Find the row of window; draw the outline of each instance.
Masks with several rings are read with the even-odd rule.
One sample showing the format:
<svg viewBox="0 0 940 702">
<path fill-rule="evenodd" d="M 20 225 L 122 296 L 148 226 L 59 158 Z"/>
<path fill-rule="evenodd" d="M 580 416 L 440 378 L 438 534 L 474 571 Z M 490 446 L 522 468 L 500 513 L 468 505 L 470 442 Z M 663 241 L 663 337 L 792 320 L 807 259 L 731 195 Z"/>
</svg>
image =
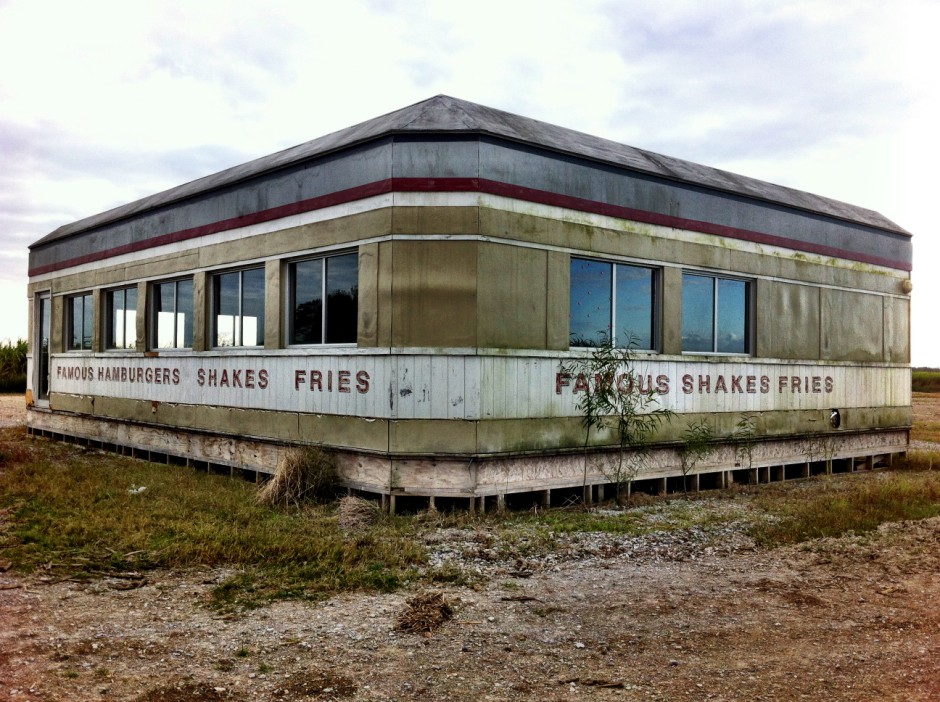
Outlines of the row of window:
<svg viewBox="0 0 940 702">
<path fill-rule="evenodd" d="M 570 345 L 576 347 L 598 346 L 610 338 L 617 345 L 655 351 L 659 345 L 661 271 L 655 268 L 572 257 L 570 267 Z M 288 267 L 287 340 L 292 345 L 347 344 L 357 341 L 358 295 L 358 254 L 348 253 L 292 262 Z M 689 271 L 682 274 L 682 352 L 749 354 L 750 350 L 750 281 Z M 255 267 L 211 275 L 211 336 L 213 347 L 263 346 L 265 322 L 265 268 Z M 194 285 L 192 277 L 154 283 L 151 288 L 148 331 L 151 349 L 181 349 L 193 346 Z M 106 291 L 106 349 L 134 349 L 137 345 L 137 286 Z M 68 297 L 68 349 L 91 350 L 94 313 L 91 293 Z"/>
<path fill-rule="evenodd" d="M 630 346 L 639 350 L 656 350 L 658 343 L 661 275 L 658 269 L 640 266 L 584 259 L 572 258 L 570 270 L 570 346 L 598 346 L 609 340 L 619 346 Z M 750 352 L 750 282 L 742 279 L 709 275 L 697 272 L 682 272 L 682 352 L 745 354 Z"/>
<path fill-rule="evenodd" d="M 288 266 L 289 287 L 288 336 L 290 344 L 343 344 L 356 342 L 358 310 L 358 254 L 349 253 L 294 262 Z M 263 346 L 264 342 L 265 314 L 265 271 L 262 266 L 211 275 L 211 337 L 213 347 Z M 183 349 L 192 347 L 194 331 L 194 283 L 191 277 L 152 283 L 150 290 L 149 327 L 150 347 L 154 349 Z M 109 349 L 134 349 L 137 345 L 137 286 L 106 291 L 105 347 Z M 87 293 L 68 297 L 68 350 L 92 350 L 93 309 L 92 294 Z"/>
</svg>

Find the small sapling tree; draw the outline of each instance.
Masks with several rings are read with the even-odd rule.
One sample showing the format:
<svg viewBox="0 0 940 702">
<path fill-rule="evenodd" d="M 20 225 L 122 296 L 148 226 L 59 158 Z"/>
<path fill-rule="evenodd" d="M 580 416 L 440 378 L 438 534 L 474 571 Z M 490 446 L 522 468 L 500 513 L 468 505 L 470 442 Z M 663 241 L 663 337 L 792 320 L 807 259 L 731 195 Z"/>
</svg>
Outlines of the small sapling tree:
<svg viewBox="0 0 940 702">
<path fill-rule="evenodd" d="M 825 465 L 825 472 L 827 476 L 832 474 L 833 470 L 833 462 L 835 451 L 835 443 L 832 436 L 826 435 L 814 435 L 804 440 L 803 445 L 803 450 L 809 464 L 819 460 L 823 461 Z"/>
<path fill-rule="evenodd" d="M 753 451 L 756 437 L 757 417 L 752 414 L 744 414 L 738 421 L 730 438 L 734 446 L 736 462 L 743 468 L 751 469 L 753 464 Z"/>
<path fill-rule="evenodd" d="M 636 352 L 636 341 L 631 337 L 624 347 L 616 347 L 609 335 L 602 335 L 601 343 L 594 345 L 589 357 L 562 364 L 561 371 L 573 379 L 574 389 L 578 396 L 577 405 L 585 432 L 583 489 L 587 490 L 588 448 L 592 431 L 612 430 L 617 441 L 618 450 L 614 461 L 602 463 L 601 470 L 606 479 L 615 485 L 617 503 L 622 504 L 625 492 L 628 497 L 633 482 L 648 459 L 650 438 L 663 421 L 670 421 L 675 413 L 659 404 L 658 391 L 650 377 L 645 382 L 635 370 Z"/>
<path fill-rule="evenodd" d="M 680 468 L 683 478 L 683 489 L 687 496 L 688 490 L 688 475 L 694 471 L 695 467 L 715 451 L 714 432 L 710 424 L 705 419 L 701 419 L 688 425 L 682 435 L 682 445 L 679 451 L 680 463 Z"/>
<path fill-rule="evenodd" d="M 746 413 L 741 416 L 730 436 L 730 440 L 734 447 L 736 465 L 748 469 L 748 475 L 752 475 L 753 465 L 753 455 L 757 432 L 757 418 L 754 414 Z"/>
</svg>

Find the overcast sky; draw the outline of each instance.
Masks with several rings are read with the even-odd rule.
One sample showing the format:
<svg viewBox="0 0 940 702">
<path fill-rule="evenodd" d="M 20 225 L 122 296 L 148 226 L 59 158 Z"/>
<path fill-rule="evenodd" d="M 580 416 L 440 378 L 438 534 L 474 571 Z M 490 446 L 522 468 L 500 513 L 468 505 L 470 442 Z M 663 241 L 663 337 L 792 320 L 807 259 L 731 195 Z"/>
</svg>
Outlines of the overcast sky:
<svg viewBox="0 0 940 702">
<path fill-rule="evenodd" d="M 938 127 L 940 2 L 710 1 L 434 2 L 381 0 L 128 2 L 0 0 L 0 339 L 26 337 L 27 245 L 63 224 L 443 93 L 670 155 L 850 202 L 882 213 L 914 234 L 913 364 L 940 366 L 940 244 L 930 214 L 937 199 Z"/>
</svg>

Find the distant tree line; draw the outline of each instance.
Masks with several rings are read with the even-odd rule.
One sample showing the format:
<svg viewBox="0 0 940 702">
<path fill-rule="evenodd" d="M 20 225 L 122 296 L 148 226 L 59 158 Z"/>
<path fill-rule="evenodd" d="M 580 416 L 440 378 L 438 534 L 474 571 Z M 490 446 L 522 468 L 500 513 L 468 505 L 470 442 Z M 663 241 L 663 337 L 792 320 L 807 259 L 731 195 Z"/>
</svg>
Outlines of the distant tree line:
<svg viewBox="0 0 940 702">
<path fill-rule="evenodd" d="M 919 367 L 912 369 L 912 390 L 916 392 L 940 393 L 940 369 L 932 368 Z"/>
<path fill-rule="evenodd" d="M 6 341 L 0 347 L 0 393 L 25 392 L 26 386 L 27 362 L 27 354 L 28 346 L 25 340 L 20 339 L 15 342 Z"/>
</svg>

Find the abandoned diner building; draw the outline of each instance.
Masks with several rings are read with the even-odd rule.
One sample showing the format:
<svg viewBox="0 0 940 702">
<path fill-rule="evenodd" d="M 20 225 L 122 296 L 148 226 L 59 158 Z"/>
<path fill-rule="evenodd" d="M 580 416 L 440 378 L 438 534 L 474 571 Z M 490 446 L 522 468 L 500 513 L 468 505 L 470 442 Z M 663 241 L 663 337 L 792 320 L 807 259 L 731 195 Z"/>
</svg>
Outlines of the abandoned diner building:
<svg viewBox="0 0 940 702">
<path fill-rule="evenodd" d="M 611 497 L 610 465 L 619 442 L 609 429 L 586 434 L 578 401 L 596 379 L 565 370 L 588 358 L 602 338 L 632 339 L 635 384 L 676 415 L 659 425 L 636 477 L 636 489 L 675 490 L 684 477 L 680 459 L 684 433 L 691 424 L 707 422 L 717 440 L 689 476 L 697 488 L 723 487 L 730 481 L 763 482 L 878 465 L 907 450 L 912 416 L 909 378 L 911 235 L 874 211 L 631 147 L 447 96 L 438 96 L 372 120 L 61 227 L 29 247 L 30 379 L 27 394 L 29 432 L 161 461 L 265 475 L 298 446 L 319 445 L 333 450 L 343 486 L 397 501 L 487 508 L 508 501 Z M 732 436 L 749 426 L 746 457 Z"/>
</svg>

